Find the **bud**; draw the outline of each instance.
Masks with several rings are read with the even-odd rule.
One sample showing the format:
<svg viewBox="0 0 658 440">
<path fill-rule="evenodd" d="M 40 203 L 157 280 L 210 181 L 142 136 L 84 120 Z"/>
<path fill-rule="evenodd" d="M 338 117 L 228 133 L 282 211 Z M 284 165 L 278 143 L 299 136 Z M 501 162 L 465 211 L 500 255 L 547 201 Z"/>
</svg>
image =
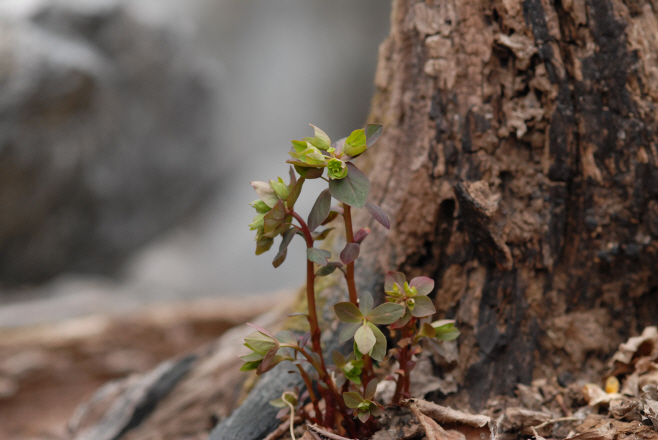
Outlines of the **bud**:
<svg viewBox="0 0 658 440">
<path fill-rule="evenodd" d="M 334 158 L 329 160 L 327 164 L 328 174 L 329 177 L 336 180 L 346 178 L 348 171 L 345 163 L 339 159 Z"/>
</svg>

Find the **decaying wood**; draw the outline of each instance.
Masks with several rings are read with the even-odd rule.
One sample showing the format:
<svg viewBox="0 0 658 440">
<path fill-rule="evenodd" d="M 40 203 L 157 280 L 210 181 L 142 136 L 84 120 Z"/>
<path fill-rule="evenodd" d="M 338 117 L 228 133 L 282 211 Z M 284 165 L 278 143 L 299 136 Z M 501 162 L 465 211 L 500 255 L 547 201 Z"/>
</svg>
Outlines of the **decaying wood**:
<svg viewBox="0 0 658 440">
<path fill-rule="evenodd" d="M 356 439 L 351 439 L 335 434 L 324 429 L 315 424 L 311 425 L 307 425 L 308 430 L 313 436 L 315 438 L 319 440 L 354 440 Z"/>
<path fill-rule="evenodd" d="M 372 183 L 371 198 L 389 214 L 393 226 L 389 233 L 371 221 L 372 234 L 362 248 L 361 265 L 379 277 L 388 270 L 401 270 L 411 275 L 431 274 L 437 282 L 435 301 L 440 317 L 456 318 L 461 331 L 458 368 L 453 371 L 461 391 L 452 401 L 482 407 L 490 396 L 512 393 L 516 385 L 547 374 L 569 380 L 605 368 L 598 359 L 609 355 L 621 341 L 650 324 L 658 312 L 658 279 L 654 273 L 658 258 L 658 112 L 658 4 L 649 0 L 575 0 L 556 2 L 537 0 L 394 1 L 391 34 L 381 47 L 371 121 L 385 124 L 385 133 L 367 158 Z M 538 350 L 546 354 L 536 363 Z M 365 213 L 356 223 L 368 221 Z"/>
</svg>

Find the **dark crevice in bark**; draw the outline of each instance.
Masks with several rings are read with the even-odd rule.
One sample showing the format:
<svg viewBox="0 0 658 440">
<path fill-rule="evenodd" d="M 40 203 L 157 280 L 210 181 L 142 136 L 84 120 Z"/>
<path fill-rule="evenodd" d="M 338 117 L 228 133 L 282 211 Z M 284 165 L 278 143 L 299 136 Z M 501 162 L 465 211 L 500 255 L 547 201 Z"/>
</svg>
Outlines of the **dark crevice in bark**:
<svg viewBox="0 0 658 440">
<path fill-rule="evenodd" d="M 525 325 L 525 318 L 527 306 L 523 289 L 519 288 L 517 271 L 502 272 L 489 266 L 479 309 L 476 337 L 482 358 L 468 369 L 465 380 L 470 390 L 470 404 L 477 409 L 482 409 L 490 395 L 513 395 L 518 383 L 528 384 L 532 379 L 532 373 L 534 365 L 533 355 L 538 345 L 539 327 L 535 318 Z"/>
</svg>

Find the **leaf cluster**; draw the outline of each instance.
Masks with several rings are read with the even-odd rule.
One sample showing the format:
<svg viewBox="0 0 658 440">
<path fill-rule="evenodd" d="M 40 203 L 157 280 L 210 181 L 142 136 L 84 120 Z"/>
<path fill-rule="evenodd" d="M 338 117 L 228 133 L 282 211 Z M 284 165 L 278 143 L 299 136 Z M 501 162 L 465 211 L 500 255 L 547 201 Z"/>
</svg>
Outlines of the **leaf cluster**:
<svg viewBox="0 0 658 440">
<path fill-rule="evenodd" d="M 352 161 L 370 149 L 382 135 L 382 125 L 370 124 L 333 143 L 325 132 L 314 126 L 314 136 L 292 141 L 290 178 L 286 183 L 281 177 L 267 182 L 255 181 L 251 183 L 259 198 L 250 204 L 257 212 L 249 227 L 256 232 L 256 255 L 269 251 L 278 235 L 282 238 L 272 264 L 277 267 L 285 261 L 288 248 L 296 235 L 302 237 L 306 246 L 308 320 L 310 331 L 301 336 L 285 331 L 274 334 L 263 328 L 250 324 L 256 330 L 244 339 L 249 352 L 240 358 L 245 362 L 240 370 L 262 374 L 287 360 L 304 379 L 307 389 L 301 396 L 298 390 L 288 391 L 270 403 L 281 409 L 279 416 L 290 415 L 292 428 L 292 411 L 303 418 L 330 428 L 342 429 L 352 436 L 368 434 L 368 425 L 354 425 L 350 416 L 364 423 L 382 413 L 383 407 L 375 398 L 378 381 L 373 364 L 397 363 L 395 403 L 408 394 L 410 374 L 415 365 L 415 358 L 422 350 L 422 340 L 434 342 L 455 340 L 460 333 L 452 320 L 430 321 L 436 310 L 429 296 L 434 287 L 434 281 L 426 276 L 415 277 L 409 283 L 402 272 L 388 272 L 385 282 L 385 302 L 375 306 L 372 293 L 366 292 L 358 295 L 354 278 L 354 264 L 360 254 L 362 244 L 372 231 L 367 227 L 352 231 L 351 208 L 365 208 L 376 222 L 388 229 L 392 224 L 382 208 L 367 201 L 371 182 Z M 341 271 L 348 285 L 349 300 L 333 305 L 336 316 L 343 324 L 339 337 L 341 343 L 351 342 L 348 355 L 336 351 L 332 355 L 333 365 L 326 365 L 321 343 L 321 330 L 317 319 L 314 285 L 315 278 L 329 275 Z M 318 196 L 306 219 L 296 212 L 295 206 L 305 182 L 310 179 L 324 179 L 329 184 Z M 323 240 L 336 228 L 328 225 L 341 217 L 344 221 L 347 241 L 335 261 L 330 251 L 315 246 L 315 242 Z M 383 327 L 388 327 L 389 335 L 397 344 L 390 348 Z M 336 427 L 335 411 L 344 422 Z M 308 412 L 304 403 L 310 401 L 314 409 Z M 334 199 L 341 203 L 337 206 L 331 206 Z"/>
</svg>

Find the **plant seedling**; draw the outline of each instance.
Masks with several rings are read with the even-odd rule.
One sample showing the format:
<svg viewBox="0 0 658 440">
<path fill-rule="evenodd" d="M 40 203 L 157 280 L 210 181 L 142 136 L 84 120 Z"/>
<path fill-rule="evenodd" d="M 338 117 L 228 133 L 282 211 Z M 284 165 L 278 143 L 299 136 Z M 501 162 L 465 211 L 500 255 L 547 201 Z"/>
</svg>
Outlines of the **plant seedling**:
<svg viewBox="0 0 658 440">
<path fill-rule="evenodd" d="M 385 407 L 374 399 L 378 383 L 372 363 L 397 362 L 395 392 L 392 403 L 399 404 L 402 398 L 409 396 L 410 375 L 423 340 L 436 342 L 454 340 L 460 335 L 453 320 L 430 322 L 437 309 L 427 295 L 434 289 L 434 281 L 427 277 L 417 277 L 408 282 L 402 272 L 388 272 L 385 283 L 386 302 L 375 307 L 373 297 L 368 291 L 358 295 L 355 280 L 355 262 L 360 254 L 361 246 L 371 232 L 367 226 L 354 233 L 351 210 L 365 208 L 375 221 L 390 230 L 390 221 L 383 209 L 367 201 L 370 185 L 368 178 L 352 161 L 367 152 L 382 135 L 383 126 L 369 123 L 365 128 L 353 131 L 349 136 L 333 143 L 325 132 L 314 126 L 314 136 L 292 141 L 290 178 L 287 183 L 281 177 L 267 182 L 255 181 L 251 183 L 259 198 L 250 205 L 257 211 L 250 228 L 256 232 L 256 254 L 261 255 L 271 249 L 277 237 L 282 237 L 272 263 L 276 268 L 285 262 L 288 247 L 296 236 L 302 237 L 306 247 L 306 296 L 308 307 L 309 332 L 299 338 L 288 330 L 274 334 L 263 328 L 250 324 L 256 331 L 245 338 L 245 346 L 251 351 L 240 358 L 245 362 L 241 371 L 255 370 L 260 376 L 285 360 L 291 362 L 304 381 L 307 390 L 301 395 L 296 391 L 286 391 L 271 404 L 281 408 L 280 417 L 290 414 L 291 432 L 295 415 L 350 436 L 369 435 L 376 424 L 370 416 L 380 416 Z M 346 281 L 349 300 L 332 305 L 336 315 L 344 325 L 339 336 L 339 342 L 353 341 L 351 353 L 346 356 L 336 350 L 332 356 L 333 365 L 327 366 L 322 348 L 315 294 L 315 278 L 342 272 Z M 306 220 L 294 209 L 306 179 L 324 179 L 328 185 L 318 196 Z M 316 246 L 316 242 L 323 240 L 336 229 L 325 226 L 342 216 L 346 242 L 336 260 L 330 251 Z M 397 347 L 389 349 L 381 326 L 388 326 L 392 336 L 397 336 Z M 310 401 L 313 409 L 306 411 L 303 401 Z M 340 202 L 341 206 L 332 206 L 332 198 Z"/>
</svg>

